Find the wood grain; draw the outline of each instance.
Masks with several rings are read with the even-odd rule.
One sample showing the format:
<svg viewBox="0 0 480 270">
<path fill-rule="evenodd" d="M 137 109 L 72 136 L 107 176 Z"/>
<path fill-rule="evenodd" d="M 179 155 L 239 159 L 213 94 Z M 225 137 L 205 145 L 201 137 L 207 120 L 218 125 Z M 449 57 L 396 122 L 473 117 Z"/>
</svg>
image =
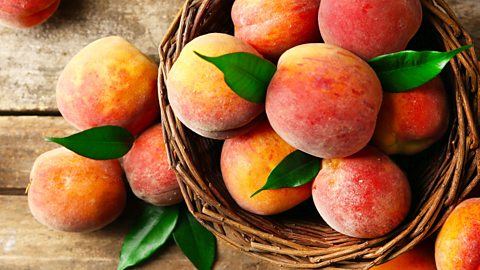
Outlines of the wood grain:
<svg viewBox="0 0 480 270">
<path fill-rule="evenodd" d="M 84 234 L 59 232 L 51 230 L 36 222 L 29 212 L 27 203 L 26 196 L 0 196 L 0 215 L 2 219 L 0 227 L 0 270 L 25 270 L 30 269 L 43 270 L 60 269 L 79 270 L 116 269 L 124 235 L 136 217 L 134 207 L 130 204 L 130 208 L 116 221 L 100 231 Z M 215 269 L 227 269 L 231 270 L 250 269 L 272 270 L 277 268 L 239 252 L 226 245 L 223 241 L 218 241 L 218 251 Z M 171 240 L 165 248 L 161 249 L 152 260 L 134 269 L 160 269 L 164 270 L 195 269 L 188 260 L 175 245 Z"/>
<path fill-rule="evenodd" d="M 477 52 L 479 52 L 480 46 L 480 0 L 447 0 L 447 2 L 453 10 L 457 16 L 462 25 L 472 36 L 475 40 L 475 45 L 477 49 Z"/>
<path fill-rule="evenodd" d="M 184 0 L 105 0 L 101 1 L 89 0 L 63 0 L 57 13 L 46 23 L 35 28 L 27 30 L 16 30 L 0 26 L 0 61 L 2 65 L 0 72 L 0 113 L 7 114 L 14 112 L 45 113 L 57 113 L 55 98 L 55 85 L 59 74 L 65 65 L 73 55 L 90 42 L 102 37 L 110 35 L 120 35 L 129 40 L 141 50 L 153 58 L 157 59 L 157 47 L 170 22 L 182 4 Z M 480 43 L 480 7 L 479 0 L 447 0 L 467 30 L 474 35 L 478 47 Z"/>
<path fill-rule="evenodd" d="M 142 51 L 157 60 L 157 48 L 170 23 L 183 3 L 183 0 L 80 0 L 63 0 L 57 12 L 46 23 L 32 29 L 20 30 L 0 26 L 0 97 L 0 112 L 38 112 L 49 113 L 57 111 L 55 99 L 55 84 L 60 72 L 73 55 L 89 43 L 99 38 L 111 35 L 119 35 L 130 41 Z"/>
<path fill-rule="evenodd" d="M 60 147 L 53 143 L 44 141 L 44 138 L 48 136 L 53 137 L 59 137 L 72 134 L 78 132 L 73 128 L 61 117 L 35 116 L 0 116 L 0 192 L 4 194 L 8 194 L 10 189 L 15 190 L 12 192 L 17 193 L 28 185 L 30 170 L 36 157 L 48 150 Z"/>
</svg>

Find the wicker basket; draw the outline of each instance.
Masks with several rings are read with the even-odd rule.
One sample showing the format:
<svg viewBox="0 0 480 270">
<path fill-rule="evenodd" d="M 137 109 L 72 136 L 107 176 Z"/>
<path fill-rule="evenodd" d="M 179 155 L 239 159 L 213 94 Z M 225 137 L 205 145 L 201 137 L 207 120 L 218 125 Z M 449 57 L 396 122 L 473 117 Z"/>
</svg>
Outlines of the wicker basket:
<svg viewBox="0 0 480 270">
<path fill-rule="evenodd" d="M 407 220 L 397 229 L 384 237 L 366 240 L 348 237 L 333 230 L 324 223 L 311 205 L 307 203 L 290 212 L 302 213 L 296 216 L 285 214 L 272 217 L 262 217 L 244 211 L 235 204 L 226 190 L 221 177 L 219 159 L 222 142 L 203 138 L 191 132 L 178 121 L 168 103 L 165 82 L 170 68 L 187 42 L 200 35 L 210 32 L 232 32 L 230 13 L 233 0 L 187 0 L 168 31 L 159 48 L 160 59 L 159 88 L 162 122 L 171 165 L 177 173 L 181 189 L 189 210 L 207 228 L 217 236 L 235 247 L 252 255 L 283 266 L 299 268 L 318 268 L 325 267 L 355 269 L 365 269 L 396 257 L 436 231 L 452 209 L 479 182 L 480 153 L 478 147 L 479 140 L 477 132 L 480 75 L 474 49 L 463 53 L 454 59 L 442 76 L 448 84 L 452 116 L 449 133 L 444 139 L 426 152 L 410 158 L 405 169 L 412 184 L 414 203 Z M 422 0 L 425 20 L 415 42 L 419 48 L 450 50 L 474 42 L 464 30 L 444 0 Z M 398 159 L 401 165 L 405 160 Z"/>
</svg>

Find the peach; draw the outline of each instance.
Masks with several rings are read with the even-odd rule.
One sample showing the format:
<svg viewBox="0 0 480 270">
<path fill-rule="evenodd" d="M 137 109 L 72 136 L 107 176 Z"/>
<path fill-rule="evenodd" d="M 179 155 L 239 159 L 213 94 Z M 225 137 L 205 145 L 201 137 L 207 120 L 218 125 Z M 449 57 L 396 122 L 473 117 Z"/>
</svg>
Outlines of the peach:
<svg viewBox="0 0 480 270">
<path fill-rule="evenodd" d="M 159 115 L 158 95 L 156 85 L 158 68 L 153 62 L 130 43 L 121 37 L 111 36 L 94 41 L 83 49 L 71 59 L 62 72 L 58 80 L 56 91 L 57 104 L 61 113 L 70 124 L 81 130 L 104 125 L 113 125 L 125 127 L 134 134 L 138 134 L 152 123 Z"/>
<path fill-rule="evenodd" d="M 314 181 L 312 188 L 312 194 L 315 206 L 323 219 L 328 225 L 339 232 L 349 236 L 360 238 L 374 238 L 383 236 L 395 229 L 404 219 L 408 213 L 411 203 L 411 192 L 409 182 L 400 168 L 387 156 L 373 147 L 368 146 L 350 157 L 334 159 L 323 159 L 322 164 L 322 169 Z"/>
<path fill-rule="evenodd" d="M 0 23 L 9 27 L 24 28 L 28 28 L 36 26 L 46 21 L 57 9 L 61 1 L 59 0 L 0 0 Z"/>
<path fill-rule="evenodd" d="M 252 121 L 263 112 L 265 106 L 246 101 L 233 92 L 224 80 L 224 75 L 217 67 L 196 55 L 194 51 L 204 55 L 213 57 L 236 52 L 245 52 L 261 56 L 252 47 L 239 39 L 226 34 L 212 33 L 195 38 L 185 46 L 169 72 L 167 81 L 168 97 L 171 107 L 178 119 L 187 127 L 198 134 L 209 138 L 224 139 L 246 131 L 251 125 Z"/>
<path fill-rule="evenodd" d="M 252 197 L 251 196 L 267 182 L 267 178 L 271 171 L 289 154 L 295 150 L 278 136 L 269 125 L 267 121 L 264 121 L 245 134 L 226 140 L 223 146 L 221 154 L 221 170 L 225 184 L 230 194 L 240 207 L 250 212 L 261 215 L 271 215 L 280 213 L 289 209 L 308 199 L 311 194 L 311 183 L 294 188 L 283 188 L 272 190 L 265 190 Z"/>
<path fill-rule="evenodd" d="M 472 198 L 459 203 L 447 218 L 438 235 L 435 245 L 435 255 L 436 265 L 439 270 L 476 270 L 480 269 L 480 198 Z"/>
<path fill-rule="evenodd" d="M 317 18 L 320 0 L 236 0 L 233 5 L 231 14 L 235 30 L 235 36 L 245 41 L 251 45 L 261 54 L 267 58 L 273 60 L 277 60 L 280 55 L 287 50 L 295 46 L 306 43 L 317 42 L 321 40 L 317 22 Z"/>
<path fill-rule="evenodd" d="M 72 232 L 87 232 L 97 230 L 109 224 L 119 216 L 125 207 L 126 199 L 126 193 L 123 178 L 123 173 L 120 164 L 117 160 L 97 161 L 80 156 L 64 148 L 57 148 L 41 155 L 35 160 L 30 177 L 31 182 L 28 191 L 28 204 L 31 212 L 37 221 L 53 229 Z"/>
<path fill-rule="evenodd" d="M 371 268 L 371 270 L 436 270 L 436 267 L 434 255 L 434 241 L 430 238 L 420 243 L 412 249 L 404 253 L 397 257 L 392 260 L 378 266 Z"/>
<path fill-rule="evenodd" d="M 422 8 L 419 0 L 406 0 L 402 1 L 380 0 L 322 0 L 318 17 L 320 31 L 325 43 L 334 44 L 350 51 L 367 60 L 383 54 L 397 52 L 405 49 L 408 43 L 418 30 L 422 21 Z"/>
<path fill-rule="evenodd" d="M 177 180 L 176 175 L 169 165 L 164 140 L 161 124 L 156 124 L 145 131 L 137 138 L 131 149 L 123 158 L 123 165 L 127 179 L 134 194 L 139 198 L 149 203 L 160 206 L 165 206 L 175 204 L 183 200 Z"/>
<path fill-rule="evenodd" d="M 400 93 L 384 93 L 382 106 L 377 120 L 377 124 L 373 138 L 374 142 L 378 148 L 389 154 L 415 154 L 424 150 L 440 139 L 444 134 L 448 128 L 449 110 L 447 99 L 447 95 L 442 81 L 439 76 L 429 82 L 419 87 L 409 91 Z"/>
<path fill-rule="evenodd" d="M 380 82 L 375 73 L 368 64 L 352 53 L 333 45 L 321 44 L 305 44 L 293 48 L 284 53 L 279 60 L 278 68 L 267 90 L 266 103 L 266 112 L 273 129 L 290 145 L 309 154 L 323 158 L 333 158 L 349 156 L 362 149 L 370 140 L 374 132 L 376 120 L 382 101 L 382 90 Z"/>
</svg>

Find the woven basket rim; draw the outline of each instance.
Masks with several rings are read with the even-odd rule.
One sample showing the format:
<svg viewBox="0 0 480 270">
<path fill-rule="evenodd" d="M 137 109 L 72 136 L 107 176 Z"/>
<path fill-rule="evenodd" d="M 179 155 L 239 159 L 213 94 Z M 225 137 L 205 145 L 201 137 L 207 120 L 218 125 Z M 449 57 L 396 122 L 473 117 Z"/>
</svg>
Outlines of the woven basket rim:
<svg viewBox="0 0 480 270">
<path fill-rule="evenodd" d="M 224 190 L 212 183 L 213 176 L 204 174 L 205 169 L 197 165 L 199 157 L 194 155 L 218 148 L 218 142 L 201 138 L 186 129 L 175 116 L 168 103 L 166 82 L 170 68 L 187 42 L 197 36 L 207 32 L 229 30 L 225 23 L 216 24 L 220 19 L 225 17 L 234 0 L 186 0 L 167 32 L 159 47 L 160 59 L 158 85 L 162 124 L 169 162 L 176 172 L 182 194 L 189 210 L 201 224 L 232 246 L 251 255 L 282 266 L 300 268 L 313 268 L 332 267 L 346 269 L 366 269 L 394 258 L 406 251 L 438 230 L 454 207 L 467 195 L 480 180 L 479 174 L 480 162 L 479 137 L 477 132 L 480 79 L 479 65 L 473 48 L 461 54 L 450 62 L 453 79 L 452 100 L 452 111 L 455 115 L 450 134 L 438 155 L 443 161 L 439 160 L 423 178 L 440 180 L 427 182 L 425 189 L 431 192 L 419 200 L 415 215 L 407 222 L 386 236 L 374 239 L 352 239 L 311 224 L 286 224 L 248 213 L 239 209 L 232 209 Z M 473 43 L 472 38 L 463 28 L 445 0 L 421 0 L 425 17 L 440 39 L 445 50 L 449 50 Z M 305 244 L 306 238 L 292 238 L 297 230 L 307 235 L 324 236 L 329 242 L 338 244 L 322 247 L 320 241 Z M 262 227 L 266 221 L 269 227 Z"/>
</svg>

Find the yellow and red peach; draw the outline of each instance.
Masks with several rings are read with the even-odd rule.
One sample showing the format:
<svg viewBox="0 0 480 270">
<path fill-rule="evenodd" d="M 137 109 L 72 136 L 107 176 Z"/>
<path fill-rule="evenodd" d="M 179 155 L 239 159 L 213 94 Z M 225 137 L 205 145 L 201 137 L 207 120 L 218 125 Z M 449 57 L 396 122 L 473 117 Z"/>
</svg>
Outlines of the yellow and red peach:
<svg viewBox="0 0 480 270">
<path fill-rule="evenodd" d="M 165 206 L 175 204 L 183 200 L 177 180 L 175 172 L 170 168 L 167 157 L 162 128 L 161 124 L 156 124 L 145 131 L 137 138 L 131 149 L 123 158 L 123 166 L 130 186 L 134 194 L 139 198 L 154 205 Z"/>
<path fill-rule="evenodd" d="M 447 130 L 449 121 L 449 110 L 446 93 L 441 77 L 437 77 L 429 82 L 419 87 L 409 91 L 400 93 L 384 93 L 383 100 L 376 127 L 373 139 L 376 146 L 387 154 L 415 154 L 424 150 L 440 139 Z"/>
<path fill-rule="evenodd" d="M 438 235 L 435 245 L 435 259 L 438 270 L 480 270 L 480 198 L 472 198 L 459 203 L 447 218 Z"/>
<path fill-rule="evenodd" d="M 57 9 L 60 3 L 60 0 L 12 0 L 8 1 L 2 0 L 0 3 L 0 23 L 9 27 L 24 28 L 28 28 L 36 26 L 46 21 Z"/>
<path fill-rule="evenodd" d="M 339 232 L 349 236 L 361 238 L 374 238 L 383 236 L 395 229 L 404 219 L 408 213 L 411 203 L 411 192 L 409 182 L 400 168 L 387 156 L 373 147 L 368 146 L 350 157 L 334 159 L 323 159 L 322 164 L 322 169 L 314 181 L 312 188 L 312 194 L 315 205 L 321 216 L 328 225 Z"/>
<path fill-rule="evenodd" d="M 284 188 L 272 190 L 265 190 L 252 197 L 250 196 L 264 186 L 271 171 L 289 154 L 295 150 L 278 136 L 266 121 L 261 123 L 245 134 L 226 140 L 223 146 L 221 156 L 221 170 L 225 184 L 230 194 L 240 207 L 250 212 L 261 215 L 271 215 L 280 213 L 289 209 L 308 199 L 311 195 L 311 183 L 294 188 Z"/>
<path fill-rule="evenodd" d="M 382 101 L 382 90 L 380 82 L 375 73 L 368 64 L 352 53 L 333 45 L 321 44 L 305 44 L 293 48 L 284 53 L 279 60 L 278 68 L 267 90 L 266 103 L 266 112 L 273 129 L 288 143 L 294 147 L 312 155 L 323 158 L 333 158 L 349 156 L 365 147 L 372 137 L 375 127 L 376 120 Z"/>
<path fill-rule="evenodd" d="M 113 125 L 125 127 L 134 134 L 138 134 L 152 123 L 159 115 L 158 95 L 156 85 L 158 68 L 153 62 L 130 43 L 121 37 L 111 36 L 94 41 L 83 49 L 71 59 L 62 72 L 57 83 L 56 92 L 57 105 L 64 118 L 71 124 L 81 130 L 104 125 Z"/>
<path fill-rule="evenodd" d="M 169 72 L 167 82 L 168 98 L 172 109 L 181 122 L 191 130 L 203 136 L 216 139 L 224 139 L 246 131 L 263 111 L 265 106 L 246 101 L 233 92 L 225 82 L 223 73 L 215 66 L 196 55 L 194 51 L 207 56 L 213 57 L 236 52 L 244 52 L 259 55 L 252 47 L 239 39 L 226 34 L 212 33 L 195 38 L 185 46 Z"/>
<path fill-rule="evenodd" d="M 397 257 L 392 260 L 378 266 L 372 267 L 371 270 L 432 270 L 436 270 L 436 267 L 434 253 L 434 243 L 433 238 L 430 238 L 420 243 L 412 249 L 404 253 Z"/>
<path fill-rule="evenodd" d="M 377 56 L 389 53 L 397 52 L 405 49 L 408 43 L 418 30 L 422 21 L 422 8 L 419 0 L 406 0 L 402 1 L 380 0 L 322 0 L 318 17 L 320 31 L 325 43 L 333 44 L 339 46 L 348 50 L 367 60 Z"/>
<path fill-rule="evenodd" d="M 280 55 L 287 50 L 295 46 L 306 43 L 316 42 L 320 42 L 320 35 L 318 27 L 317 19 L 320 0 L 236 0 L 233 5 L 231 14 L 235 30 L 235 36 L 245 41 L 251 45 L 261 54 L 267 58 L 273 60 L 277 60 Z"/>
<path fill-rule="evenodd" d="M 37 221 L 53 229 L 72 232 L 87 232 L 97 230 L 109 224 L 119 216 L 125 207 L 126 195 L 123 173 L 120 164 L 117 160 L 99 161 L 86 158 L 76 154 L 64 148 L 58 148 L 40 155 L 35 161 L 30 176 L 31 181 L 28 191 L 28 204 L 31 212 Z"/>
</svg>

